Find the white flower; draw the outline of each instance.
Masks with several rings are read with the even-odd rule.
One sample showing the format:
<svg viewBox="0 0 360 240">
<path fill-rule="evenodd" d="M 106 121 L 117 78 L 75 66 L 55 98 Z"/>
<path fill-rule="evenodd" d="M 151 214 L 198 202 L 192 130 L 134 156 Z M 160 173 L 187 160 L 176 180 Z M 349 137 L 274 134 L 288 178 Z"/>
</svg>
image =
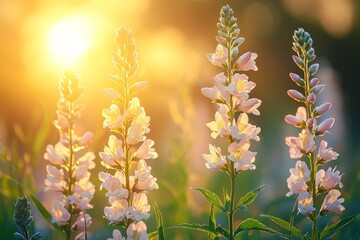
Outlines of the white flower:
<svg viewBox="0 0 360 240">
<path fill-rule="evenodd" d="M 322 169 L 317 172 L 316 175 L 316 185 L 320 188 L 324 189 L 325 190 L 329 190 L 337 186 L 338 184 L 341 189 L 343 187 L 343 183 L 342 185 L 341 180 L 342 175 L 340 175 L 340 171 L 336 170 L 336 166 L 332 171 L 332 168 L 330 166 L 326 172 Z"/>
<path fill-rule="evenodd" d="M 157 182 L 156 184 L 157 178 L 155 178 L 150 174 L 151 168 L 149 165 L 148 167 L 146 163 L 144 160 L 140 160 L 138 163 L 138 167 L 134 174 L 135 175 L 135 179 L 136 185 L 135 183 L 135 188 L 140 191 L 145 191 L 150 190 L 157 189 L 159 188 Z"/>
<path fill-rule="evenodd" d="M 109 207 L 105 207 L 104 210 L 104 214 L 107 219 L 113 223 L 119 222 L 123 220 L 127 214 L 128 204 L 127 200 L 123 199 L 119 199 L 119 200 L 111 202 L 111 206 Z"/>
<path fill-rule="evenodd" d="M 46 167 L 47 173 L 47 177 L 44 182 L 45 182 L 46 188 L 45 186 L 45 191 L 53 190 L 54 191 L 60 191 L 60 192 L 67 188 L 67 184 L 64 180 L 64 170 L 62 169 L 57 169 L 55 166 L 51 165 L 47 165 Z"/>
<path fill-rule="evenodd" d="M 110 130 L 117 129 L 121 129 L 124 119 L 122 115 L 121 114 L 119 107 L 115 104 L 111 104 L 110 108 L 108 109 L 103 109 L 102 114 L 102 115 L 105 119 L 103 123 L 103 128 L 109 128 Z"/>
<path fill-rule="evenodd" d="M 255 152 L 248 151 L 250 145 L 249 141 L 244 140 L 239 142 L 234 142 L 229 145 L 228 150 L 230 154 L 228 158 L 235 163 L 234 166 L 237 172 L 238 171 L 251 170 L 255 170 L 256 168 L 257 167 L 253 164 L 255 161 L 255 157 L 257 153 Z"/>
<path fill-rule="evenodd" d="M 255 88 L 256 84 L 254 82 L 250 81 L 248 81 L 248 76 L 244 74 L 239 74 L 237 73 L 233 75 L 231 83 L 226 87 L 225 88 L 229 93 L 236 97 L 241 97 L 241 95 L 250 93 L 253 88 Z"/>
<path fill-rule="evenodd" d="M 300 213 L 307 216 L 310 213 L 316 210 L 313 206 L 313 199 L 310 194 L 309 192 L 305 191 L 300 193 L 297 199 L 298 201 L 298 209 Z"/>
<path fill-rule="evenodd" d="M 330 212 L 340 212 L 344 210 L 346 209 L 341 205 L 344 201 L 344 198 L 342 198 L 338 199 L 341 194 L 340 191 L 339 191 L 335 189 L 331 189 L 325 198 L 322 205 L 321 210 L 321 211 Z"/>
<path fill-rule="evenodd" d="M 292 168 L 288 171 L 290 171 L 290 176 L 287 180 L 287 185 L 290 191 L 285 196 L 289 196 L 293 194 L 293 193 L 298 194 L 307 190 L 308 187 L 306 183 L 310 180 L 310 171 L 307 166 L 305 162 L 301 161 L 297 161 L 295 165 L 295 168 Z"/>
<path fill-rule="evenodd" d="M 211 136 L 215 139 L 220 135 L 221 136 L 226 136 L 230 135 L 230 125 L 229 118 L 227 114 L 221 114 L 218 110 L 215 114 L 215 121 L 210 122 L 206 125 L 212 130 Z"/>
<path fill-rule="evenodd" d="M 320 142 L 319 151 L 317 155 L 317 164 L 323 164 L 330 161 L 337 159 L 337 157 L 340 155 L 334 151 L 333 150 L 332 148 L 327 148 L 328 143 L 325 141 L 323 140 Z"/>
<path fill-rule="evenodd" d="M 70 219 L 71 216 L 67 209 L 64 207 L 64 203 L 59 201 L 58 201 L 54 203 L 51 210 L 52 218 L 51 222 L 53 223 L 57 223 L 59 226 L 63 226 L 67 224 Z"/>
<path fill-rule="evenodd" d="M 46 149 L 46 153 L 44 154 L 44 158 L 52 163 L 52 164 L 57 165 L 62 165 L 67 157 L 69 152 L 67 148 L 60 142 L 58 142 L 55 146 L 55 147 L 52 145 L 47 145 Z"/>
<path fill-rule="evenodd" d="M 73 189 L 73 194 L 72 194 L 68 196 L 69 202 L 71 204 L 75 206 L 81 210 L 84 210 L 89 209 L 93 207 L 90 203 L 94 195 L 95 191 L 95 187 L 88 179 L 84 178 L 75 183 Z"/>
<path fill-rule="evenodd" d="M 104 152 L 100 152 L 99 155 L 102 160 L 101 164 L 108 168 L 111 166 L 119 166 L 120 163 L 121 167 L 124 163 L 123 164 L 124 159 L 123 144 L 121 140 L 117 139 L 117 137 L 113 135 L 109 136 L 108 144 L 109 145 L 104 147 Z"/>
<path fill-rule="evenodd" d="M 86 146 L 87 145 L 93 140 L 94 134 L 92 132 L 88 131 L 87 132 L 86 131 L 80 139 L 79 138 L 78 145 L 82 146 Z"/>
<path fill-rule="evenodd" d="M 147 228 L 144 222 L 140 221 L 139 222 L 130 224 L 127 230 L 127 240 L 148 240 L 147 232 Z"/>
<path fill-rule="evenodd" d="M 305 154 L 312 152 L 316 149 L 315 141 L 313 140 L 313 136 L 311 132 L 307 129 L 303 129 L 301 133 L 300 132 L 299 137 L 286 137 L 285 140 L 286 144 L 290 147 L 289 153 L 291 158 L 296 159 L 300 158 Z"/>
<path fill-rule="evenodd" d="M 138 116 L 143 110 L 140 104 L 140 102 L 139 98 L 135 97 L 129 101 L 128 108 L 126 113 L 126 117 L 131 117 Z"/>
<path fill-rule="evenodd" d="M 121 232 L 119 230 L 115 229 L 113 231 L 112 238 L 108 238 L 107 240 L 126 240 L 126 238 L 122 236 Z"/>
<path fill-rule="evenodd" d="M 216 147 L 210 144 L 209 143 L 209 148 L 210 154 L 204 154 L 202 155 L 205 160 L 207 161 L 205 164 L 205 166 L 209 169 L 223 168 L 226 164 L 226 156 L 222 155 L 221 150 L 219 147 Z"/>
<path fill-rule="evenodd" d="M 135 154 L 138 159 L 154 159 L 158 157 L 158 155 L 155 150 L 155 149 L 151 147 L 154 146 L 154 141 L 149 139 L 146 139 L 138 149 Z"/>
<path fill-rule="evenodd" d="M 130 144 L 134 145 L 145 140 L 146 139 L 145 134 L 149 133 L 150 132 L 149 125 L 150 117 L 146 115 L 145 111 L 142 109 L 141 113 L 134 118 L 128 130 L 126 141 L 129 145 Z"/>
<path fill-rule="evenodd" d="M 247 122 L 249 121 L 248 116 L 246 113 L 241 113 L 237 120 L 237 124 L 230 127 L 232 137 L 239 140 L 244 139 L 248 140 L 252 139 L 258 141 L 261 139 L 258 137 L 258 133 L 259 133 L 261 129 L 260 128 L 250 124 Z"/>
<path fill-rule="evenodd" d="M 108 191 L 105 195 L 107 197 L 111 196 L 115 196 L 124 198 L 128 198 L 128 194 L 129 194 L 128 190 L 125 188 L 126 182 L 125 176 L 123 172 L 117 171 L 114 176 L 110 175 L 109 173 L 101 172 L 99 174 L 99 180 L 103 182 L 100 186 L 100 191 L 103 187 L 104 188 Z"/>
<path fill-rule="evenodd" d="M 136 191 L 133 195 L 132 203 L 132 207 L 129 207 L 128 212 L 129 210 L 129 216 L 127 217 L 137 221 L 138 221 L 149 218 L 150 214 L 148 213 L 150 210 L 150 205 L 148 204 L 148 200 L 146 194 L 142 192 L 143 193 L 136 193 Z"/>
</svg>

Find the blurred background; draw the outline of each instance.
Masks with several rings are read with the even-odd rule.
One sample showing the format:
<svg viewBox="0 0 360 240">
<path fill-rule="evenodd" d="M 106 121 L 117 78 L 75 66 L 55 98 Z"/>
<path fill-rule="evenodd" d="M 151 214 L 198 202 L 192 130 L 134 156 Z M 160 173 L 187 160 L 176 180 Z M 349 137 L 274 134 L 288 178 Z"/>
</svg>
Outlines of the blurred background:
<svg viewBox="0 0 360 240">
<path fill-rule="evenodd" d="M 233 8 L 241 31 L 240 35 L 247 40 L 240 46 L 240 52 L 252 51 L 258 54 L 257 65 L 260 71 L 247 73 L 251 80 L 258 83 L 251 96 L 262 100 L 259 117 L 251 117 L 251 122 L 261 127 L 261 142 L 252 144 L 251 150 L 257 151 L 256 171 L 246 172 L 239 175 L 236 189 L 238 197 L 263 184 L 268 184 L 248 210 L 238 214 L 237 219 L 244 219 L 250 216 L 269 224 L 258 215 L 265 212 L 288 220 L 295 198 L 286 198 L 286 180 L 295 162 L 288 157 L 288 148 L 284 142 L 284 137 L 297 134 L 297 130 L 286 124 L 283 119 L 286 114 L 295 114 L 298 105 L 287 96 L 286 91 L 295 87 L 288 76 L 289 72 L 299 72 L 291 58 L 292 33 L 295 29 L 302 27 L 311 34 L 320 68 L 318 76 L 326 87 L 317 103 L 329 101 L 334 105 L 326 114 L 337 119 L 327 139 L 330 145 L 341 155 L 332 165 L 344 172 L 342 196 L 346 199 L 343 217 L 360 212 L 360 115 L 359 100 L 360 78 L 358 73 L 360 65 L 360 2 L 355 0 L 239 0 L 233 1 L 211 0 L 118 0 L 96 1 L 0 0 L 0 149 L 2 154 L 0 172 L 8 174 L 36 193 L 49 210 L 51 203 L 51 193 L 44 193 L 45 163 L 43 156 L 47 144 L 55 144 L 58 140 L 58 132 L 52 124 L 59 95 L 57 87 L 64 70 L 69 69 L 79 73 L 85 90 L 81 102 L 87 106 L 77 127 L 80 133 L 90 130 L 96 134 L 90 149 L 96 154 L 103 149 L 109 135 L 108 129 L 103 129 L 101 111 L 110 104 L 101 93 L 101 89 L 113 86 L 105 75 L 116 72 L 111 60 L 115 28 L 126 27 L 133 30 L 139 55 L 138 80 L 149 80 L 149 86 L 139 97 L 151 120 L 149 137 L 155 140 L 159 158 L 150 162 L 160 187 L 149 195 L 150 203 L 156 202 L 162 212 L 166 226 L 187 222 L 207 223 L 209 205 L 191 187 L 206 187 L 220 194 L 229 182 L 225 174 L 206 169 L 201 155 L 208 152 L 208 145 L 212 140 L 206 123 L 212 120 L 217 107 L 199 93 L 202 87 L 213 85 L 213 76 L 220 72 L 220 68 L 211 65 L 204 54 L 214 52 L 216 46 L 217 24 L 220 8 L 227 3 Z M 0 183 L 0 213 L 1 239 L 9 239 L 16 228 L 13 219 L 13 204 L 23 190 L 2 179 Z M 105 239 L 111 236 L 112 229 L 101 215 L 107 202 L 104 191 L 98 191 L 100 184 L 96 173 L 105 170 L 97 157 L 97 167 L 92 175 L 97 191 L 93 200 L 94 208 L 88 212 L 94 217 L 90 239 Z M 62 239 L 60 235 L 33 208 L 37 230 L 48 239 Z M 207 234 L 171 229 L 166 231 L 167 239 L 207 239 Z M 360 239 L 360 221 L 358 220 L 335 235 L 335 239 Z M 270 235 L 254 233 L 244 233 L 241 238 L 272 239 Z M 301 216 L 296 216 L 297 226 L 310 231 L 309 223 Z M 154 212 L 147 222 L 149 232 L 155 230 Z M 226 217 L 218 213 L 217 218 L 219 223 L 226 225 Z M 321 225 L 337 219 L 335 214 L 325 220 Z"/>
</svg>

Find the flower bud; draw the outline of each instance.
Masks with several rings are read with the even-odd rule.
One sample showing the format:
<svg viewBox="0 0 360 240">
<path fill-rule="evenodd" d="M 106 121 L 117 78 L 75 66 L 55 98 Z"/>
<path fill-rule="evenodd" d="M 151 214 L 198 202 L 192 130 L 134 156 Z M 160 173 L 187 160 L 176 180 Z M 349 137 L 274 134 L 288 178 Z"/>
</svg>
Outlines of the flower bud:
<svg viewBox="0 0 360 240">
<path fill-rule="evenodd" d="M 286 115 L 285 118 L 285 120 L 287 123 L 296 127 L 300 127 L 299 128 L 303 127 L 303 121 L 300 119 L 294 116 L 289 114 L 290 115 Z"/>
<path fill-rule="evenodd" d="M 318 78 L 312 78 L 310 81 L 310 88 L 312 88 L 317 85 L 320 81 Z"/>
<path fill-rule="evenodd" d="M 315 63 L 316 64 L 312 64 L 309 69 L 309 72 L 310 76 L 311 76 L 315 75 L 319 68 L 319 64 Z"/>
<path fill-rule="evenodd" d="M 305 85 L 305 81 L 298 75 L 294 73 L 291 73 L 289 74 L 291 79 L 299 86 L 304 87 Z"/>
<path fill-rule="evenodd" d="M 312 93 L 307 97 L 306 101 L 311 104 L 313 104 L 316 100 L 316 95 L 313 93 Z"/>
<path fill-rule="evenodd" d="M 322 85 L 317 85 L 313 88 L 311 90 L 312 93 L 318 94 L 322 92 L 324 90 L 325 86 L 325 85 L 320 84 Z"/>
<path fill-rule="evenodd" d="M 317 107 L 313 110 L 313 113 L 315 117 L 319 117 L 325 112 L 329 109 L 331 108 L 332 104 L 328 102 L 326 103 L 325 103 Z"/>
<path fill-rule="evenodd" d="M 324 135 L 327 131 L 328 130 L 332 127 L 335 121 L 335 119 L 333 118 L 329 118 L 325 120 L 321 123 L 320 123 L 316 129 L 316 135 L 320 135 L 320 136 Z"/>
<path fill-rule="evenodd" d="M 297 56 L 295 55 L 292 56 L 294 62 L 295 62 L 300 69 L 304 69 L 305 63 L 304 65 L 304 61 Z"/>
<path fill-rule="evenodd" d="M 299 92 L 295 90 L 291 90 L 293 89 L 289 90 L 287 91 L 289 92 L 287 92 L 290 97 L 296 101 L 301 102 L 305 100 L 305 97 Z"/>
</svg>

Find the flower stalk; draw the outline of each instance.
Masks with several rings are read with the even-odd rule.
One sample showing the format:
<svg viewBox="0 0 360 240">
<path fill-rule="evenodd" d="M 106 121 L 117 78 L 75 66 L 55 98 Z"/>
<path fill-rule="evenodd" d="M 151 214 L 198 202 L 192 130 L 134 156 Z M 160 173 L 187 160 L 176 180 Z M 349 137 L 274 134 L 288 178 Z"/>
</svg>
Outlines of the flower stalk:
<svg viewBox="0 0 360 240">
<path fill-rule="evenodd" d="M 303 78 L 294 73 L 290 73 L 290 78 L 303 90 L 303 94 L 295 90 L 289 90 L 288 95 L 295 100 L 305 105 L 297 108 L 296 115 L 287 115 L 284 120 L 291 125 L 301 129 L 300 137 L 286 137 L 285 142 L 290 148 L 289 152 L 292 159 L 298 159 L 295 168 L 290 168 L 290 176 L 287 180 L 289 191 L 287 195 L 298 194 L 298 208 L 300 213 L 308 217 L 312 222 L 312 240 L 318 239 L 318 231 L 317 222 L 319 218 L 331 212 L 342 212 L 345 208 L 341 205 L 345 199 L 339 198 L 340 192 L 334 188 L 342 187 L 340 172 L 330 168 L 326 172 L 318 167 L 338 158 L 338 154 L 331 148 L 327 148 L 328 143 L 322 139 L 317 147 L 316 142 L 319 138 L 325 135 L 332 126 L 335 120 L 334 118 L 329 118 L 324 120 L 319 124 L 317 123 L 324 112 L 331 108 L 331 103 L 326 103 L 315 107 L 316 97 L 324 89 L 324 85 L 319 84 L 320 80 L 314 76 L 319 68 L 319 64 L 313 62 L 316 58 L 313 46 L 313 40 L 307 32 L 300 28 L 294 32 L 293 39 L 293 49 L 296 55 L 293 55 L 293 60 L 303 72 Z M 306 157 L 307 162 L 299 160 Z M 322 205 L 319 209 L 319 203 L 323 199 Z M 318 147 L 318 154 L 314 153 Z"/>
<path fill-rule="evenodd" d="M 228 154 L 223 154 L 220 147 L 209 145 L 210 154 L 203 154 L 208 169 L 219 169 L 228 173 L 230 180 L 230 186 L 229 209 L 225 212 L 228 216 L 228 239 L 234 239 L 235 235 L 234 214 L 236 210 L 235 203 L 236 177 L 241 171 L 252 170 L 256 168 L 254 164 L 256 152 L 249 151 L 250 144 L 250 140 L 260 141 L 258 135 L 260 128 L 249 123 L 248 114 L 260 115 L 258 108 L 262 102 L 255 98 L 249 98 L 249 94 L 256 85 L 254 82 L 248 80 L 248 76 L 237 72 L 252 70 L 257 71 L 255 60 L 258 54 L 247 52 L 239 56 L 239 46 L 244 42 L 244 38 L 239 37 L 240 30 L 237 26 L 237 20 L 232 9 L 227 5 L 221 8 L 218 26 L 219 34 L 216 38 L 218 44 L 214 53 L 206 55 L 212 64 L 221 67 L 224 71 L 214 77 L 216 82 L 215 86 L 204 88 L 201 90 L 204 95 L 212 100 L 212 102 L 218 105 L 218 110 L 215 114 L 215 120 L 206 125 L 212 130 L 211 136 L 215 139 L 219 136 L 227 140 L 228 144 Z"/>
<path fill-rule="evenodd" d="M 57 118 L 54 122 L 55 127 L 59 130 L 60 140 L 55 146 L 48 144 L 44 158 L 51 163 L 46 167 L 47 171 L 47 177 L 44 182 L 46 186 L 45 191 L 53 191 L 57 192 L 57 199 L 51 208 L 52 222 L 58 224 L 66 234 L 66 239 L 71 239 L 72 232 L 79 232 L 74 239 L 82 239 L 86 234 L 84 227 L 84 221 L 86 221 L 86 227 L 90 226 L 92 221 L 91 217 L 84 212 L 93 207 L 90 203 L 95 192 L 95 187 L 89 180 L 91 175 L 90 170 L 95 167 L 94 159 L 95 155 L 91 152 L 84 152 L 93 138 L 93 133 L 87 131 L 81 136 L 77 136 L 75 121 L 80 118 L 84 105 L 77 103 L 84 89 L 80 86 L 80 79 L 78 75 L 71 72 L 65 71 L 63 78 L 59 81 L 60 99 L 58 103 Z"/>
<path fill-rule="evenodd" d="M 113 230 L 112 239 L 147 239 L 147 228 L 143 220 L 149 218 L 150 205 L 149 205 L 146 193 L 151 190 L 158 189 L 157 179 L 151 175 L 151 167 L 147 165 L 146 160 L 151 159 L 155 159 L 158 155 L 153 147 L 154 141 L 145 137 L 150 131 L 149 125 L 150 117 L 146 115 L 145 110 L 140 104 L 139 98 L 135 97 L 136 93 L 142 90 L 146 87 L 147 83 L 134 81 L 135 76 L 138 65 L 137 54 L 135 47 L 135 41 L 130 30 L 122 28 L 117 30 L 115 38 L 116 49 L 113 54 L 113 63 L 119 73 L 109 75 L 110 80 L 116 84 L 116 88 L 107 88 L 102 90 L 104 94 L 112 103 L 108 109 L 103 109 L 102 114 L 104 118 L 103 128 L 108 128 L 114 135 L 109 136 L 108 146 L 105 146 L 104 151 L 99 153 L 102 160 L 101 164 L 111 172 L 99 172 L 99 178 L 102 182 L 100 189 L 104 188 L 109 201 L 110 206 L 104 207 L 104 216 L 114 225 L 122 228 Z"/>
</svg>

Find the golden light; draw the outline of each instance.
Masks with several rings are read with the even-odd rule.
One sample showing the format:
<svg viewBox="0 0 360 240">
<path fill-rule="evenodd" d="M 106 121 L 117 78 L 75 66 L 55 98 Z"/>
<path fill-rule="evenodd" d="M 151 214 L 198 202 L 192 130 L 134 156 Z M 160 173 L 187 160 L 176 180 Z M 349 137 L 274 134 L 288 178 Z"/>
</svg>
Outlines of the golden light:
<svg viewBox="0 0 360 240">
<path fill-rule="evenodd" d="M 91 43 L 91 31 L 90 27 L 91 25 L 86 19 L 76 18 L 69 18 L 57 23 L 49 30 L 47 38 L 47 46 L 50 54 L 54 62 L 63 67 L 68 68 L 72 67 L 77 64 L 89 48 Z"/>
</svg>

